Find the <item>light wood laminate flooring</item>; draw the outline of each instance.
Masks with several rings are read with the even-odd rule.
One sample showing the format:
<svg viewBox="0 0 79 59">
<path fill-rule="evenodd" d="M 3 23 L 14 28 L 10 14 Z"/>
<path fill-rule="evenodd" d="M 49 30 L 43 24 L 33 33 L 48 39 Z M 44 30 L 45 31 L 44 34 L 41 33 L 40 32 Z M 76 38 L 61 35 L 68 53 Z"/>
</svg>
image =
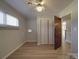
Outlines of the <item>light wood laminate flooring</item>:
<svg viewBox="0 0 79 59">
<path fill-rule="evenodd" d="M 39 46 L 35 43 L 25 43 L 24 45 L 17 50 L 6 59 L 70 59 L 70 58 L 68 54 L 70 51 L 70 46 L 63 47 L 59 48 L 56 50 L 54 50 L 53 45 L 39 45 Z"/>
</svg>

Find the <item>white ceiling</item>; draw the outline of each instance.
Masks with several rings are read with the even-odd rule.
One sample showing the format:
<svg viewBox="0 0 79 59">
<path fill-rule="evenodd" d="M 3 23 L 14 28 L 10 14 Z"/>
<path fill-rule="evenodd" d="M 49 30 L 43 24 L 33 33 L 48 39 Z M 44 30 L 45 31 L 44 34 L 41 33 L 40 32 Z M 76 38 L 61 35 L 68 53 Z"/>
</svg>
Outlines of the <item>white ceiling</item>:
<svg viewBox="0 0 79 59">
<path fill-rule="evenodd" d="M 42 16 L 50 16 L 48 17 L 55 15 L 65 8 L 66 6 L 70 4 L 73 0 L 44 0 L 45 2 L 45 9 L 46 7 L 45 11 L 41 12 L 43 13 L 39 13 L 33 8 L 35 7 L 32 7 L 25 3 L 25 0 L 5 0 L 5 1 L 18 11 L 24 15 L 29 18 L 34 18 L 39 14 Z"/>
</svg>

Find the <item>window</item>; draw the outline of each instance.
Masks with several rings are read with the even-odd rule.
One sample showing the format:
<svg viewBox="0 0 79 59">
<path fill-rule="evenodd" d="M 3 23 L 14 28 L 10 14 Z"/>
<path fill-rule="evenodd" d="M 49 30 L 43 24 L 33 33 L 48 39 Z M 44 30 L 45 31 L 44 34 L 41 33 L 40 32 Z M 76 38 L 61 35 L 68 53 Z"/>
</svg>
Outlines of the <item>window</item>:
<svg viewBox="0 0 79 59">
<path fill-rule="evenodd" d="M 4 13 L 0 11 L 0 24 L 3 24 L 4 22 Z"/>
<path fill-rule="evenodd" d="M 6 24 L 8 25 L 15 26 L 19 26 L 18 19 L 10 15 L 6 14 Z"/>
<path fill-rule="evenodd" d="M 15 17 L 5 13 L 1 11 L 0 12 L 0 27 L 3 28 L 1 27 L 5 28 L 3 27 L 9 28 L 13 28 L 11 27 L 15 28 L 13 27 L 19 27 L 19 22 L 18 18 Z"/>
</svg>

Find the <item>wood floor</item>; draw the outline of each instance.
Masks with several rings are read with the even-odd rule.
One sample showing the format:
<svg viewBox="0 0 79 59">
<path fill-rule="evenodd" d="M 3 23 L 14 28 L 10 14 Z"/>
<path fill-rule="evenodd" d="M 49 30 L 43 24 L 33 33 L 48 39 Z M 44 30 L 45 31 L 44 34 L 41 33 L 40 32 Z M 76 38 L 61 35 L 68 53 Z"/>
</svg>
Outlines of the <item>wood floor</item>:
<svg viewBox="0 0 79 59">
<path fill-rule="evenodd" d="M 54 50 L 53 45 L 43 45 L 37 46 L 36 43 L 26 43 L 16 51 L 6 59 L 70 59 L 69 55 L 67 54 L 70 52 L 69 48 L 71 47 L 62 48 L 62 47 L 56 50 Z"/>
</svg>

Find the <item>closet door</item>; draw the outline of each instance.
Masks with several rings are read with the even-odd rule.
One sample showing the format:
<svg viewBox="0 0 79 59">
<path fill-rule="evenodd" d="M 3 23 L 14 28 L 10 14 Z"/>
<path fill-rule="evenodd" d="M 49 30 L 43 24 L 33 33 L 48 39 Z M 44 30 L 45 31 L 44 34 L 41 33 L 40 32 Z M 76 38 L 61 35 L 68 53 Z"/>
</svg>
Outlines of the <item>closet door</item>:
<svg viewBox="0 0 79 59">
<path fill-rule="evenodd" d="M 44 19 L 46 20 L 41 20 L 40 24 L 40 28 L 41 40 L 41 44 L 48 44 L 49 40 L 49 30 L 48 30 L 49 28 L 48 24 L 49 26 L 48 22 L 49 24 L 48 20 Z"/>
<path fill-rule="evenodd" d="M 38 45 L 43 44 L 48 44 L 49 40 L 49 20 L 45 18 L 41 18 L 37 20 L 37 30 L 38 40 L 37 44 L 38 42 Z"/>
</svg>

